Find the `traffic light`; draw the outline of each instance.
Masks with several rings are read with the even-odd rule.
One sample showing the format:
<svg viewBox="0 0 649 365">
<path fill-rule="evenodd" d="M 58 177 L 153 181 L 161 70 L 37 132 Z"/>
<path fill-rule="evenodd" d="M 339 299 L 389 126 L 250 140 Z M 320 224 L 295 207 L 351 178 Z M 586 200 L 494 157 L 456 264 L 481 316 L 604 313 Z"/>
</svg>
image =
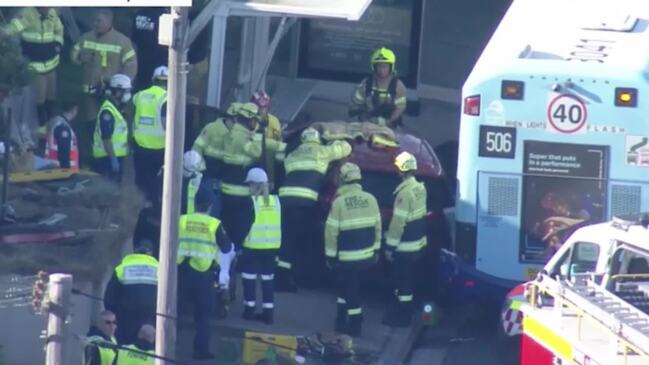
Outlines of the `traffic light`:
<svg viewBox="0 0 649 365">
<path fill-rule="evenodd" d="M 43 271 L 39 271 L 33 286 L 32 293 L 32 305 L 35 312 L 40 313 L 42 312 L 44 301 L 45 303 L 45 296 L 47 292 L 47 288 L 49 277 L 47 273 Z"/>
</svg>

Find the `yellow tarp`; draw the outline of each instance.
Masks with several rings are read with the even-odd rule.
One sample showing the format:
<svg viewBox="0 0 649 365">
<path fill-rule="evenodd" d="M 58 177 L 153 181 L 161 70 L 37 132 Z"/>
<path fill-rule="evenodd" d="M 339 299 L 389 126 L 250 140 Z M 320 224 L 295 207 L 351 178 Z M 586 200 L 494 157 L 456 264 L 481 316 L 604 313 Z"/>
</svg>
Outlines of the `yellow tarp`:
<svg viewBox="0 0 649 365">
<path fill-rule="evenodd" d="M 292 336 L 279 335 L 247 331 L 245 337 L 243 348 L 243 357 L 242 361 L 244 365 L 255 365 L 259 360 L 267 358 L 274 358 L 277 354 L 290 359 L 294 359 L 296 355 L 297 343 L 296 337 Z"/>
<path fill-rule="evenodd" d="M 398 146 L 393 129 L 368 122 L 357 122 L 335 121 L 330 122 L 317 122 L 312 124 L 313 127 L 321 131 L 322 138 L 328 141 L 344 139 L 352 139 L 361 138 L 375 145 L 389 146 L 394 147 Z"/>
</svg>

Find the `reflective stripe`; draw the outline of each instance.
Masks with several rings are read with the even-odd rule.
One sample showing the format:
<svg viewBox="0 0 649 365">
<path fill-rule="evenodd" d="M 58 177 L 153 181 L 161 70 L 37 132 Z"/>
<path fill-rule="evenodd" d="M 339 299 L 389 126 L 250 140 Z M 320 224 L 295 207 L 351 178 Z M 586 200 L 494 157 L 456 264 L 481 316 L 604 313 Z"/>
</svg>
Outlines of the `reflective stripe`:
<svg viewBox="0 0 649 365">
<path fill-rule="evenodd" d="M 122 61 L 123 63 L 134 57 L 135 57 L 135 52 L 134 50 L 130 50 L 122 57 Z"/>
<path fill-rule="evenodd" d="M 278 259 L 277 262 L 277 266 L 281 268 L 290 270 L 292 268 L 292 264 L 288 262 Z"/>
<path fill-rule="evenodd" d="M 413 295 L 399 295 L 398 298 L 399 301 L 402 302 L 408 302 L 413 300 Z"/>
<path fill-rule="evenodd" d="M 152 355 L 156 354 L 154 350 L 150 350 L 146 351 L 138 348 L 134 345 L 129 345 L 124 349 L 118 349 L 117 361 L 115 365 L 146 365 L 153 364 L 153 358 L 140 353 L 141 352 L 147 353 Z M 135 351 L 129 351 L 129 349 L 133 350 Z"/>
<path fill-rule="evenodd" d="M 261 278 L 264 281 L 269 281 L 274 280 L 274 274 L 265 275 L 263 274 L 262 273 Z"/>
<path fill-rule="evenodd" d="M 338 297 L 337 299 L 337 303 L 340 304 L 346 304 L 346 300 L 344 298 Z"/>
<path fill-rule="evenodd" d="M 520 310 L 523 303 L 520 301 L 512 300 L 509 308 L 517 310 Z"/>
<path fill-rule="evenodd" d="M 399 97 L 394 100 L 394 104 L 397 105 L 405 105 L 407 102 L 407 98 L 404 96 L 400 97 Z"/>
<path fill-rule="evenodd" d="M 303 198 L 311 200 L 317 201 L 319 196 L 318 192 L 312 190 L 307 188 L 295 187 L 281 187 L 279 190 L 279 195 L 282 197 L 287 196 Z"/>
<path fill-rule="evenodd" d="M 273 309 L 274 307 L 274 303 L 262 303 L 262 308 L 269 309 Z"/>
<path fill-rule="evenodd" d="M 192 244 L 209 245 L 214 245 L 214 240 L 205 239 L 197 238 L 181 238 L 180 241 L 186 243 Z"/>
<path fill-rule="evenodd" d="M 183 249 L 179 249 L 178 254 L 184 256 L 192 258 L 197 258 L 209 260 L 218 258 L 217 254 L 213 254 L 194 250 Z"/>
<path fill-rule="evenodd" d="M 357 261 L 366 259 L 371 258 L 374 254 L 374 247 L 369 248 L 360 250 L 356 250 L 338 251 L 338 259 L 341 261 Z"/>
<path fill-rule="evenodd" d="M 29 63 L 29 67 L 38 73 L 47 73 L 51 71 L 57 67 L 59 65 L 60 61 L 60 56 L 58 55 L 52 59 L 48 61 L 44 62 L 31 62 Z"/>
<path fill-rule="evenodd" d="M 350 308 L 347 310 L 347 314 L 351 316 L 356 315 L 360 315 L 362 314 L 362 310 L 359 306 L 359 308 Z"/>
<path fill-rule="evenodd" d="M 256 302 L 254 301 L 244 301 L 244 306 L 250 307 L 254 307 L 256 306 Z"/>
<path fill-rule="evenodd" d="M 81 47 L 85 49 L 88 49 L 97 51 L 102 52 L 117 53 L 121 53 L 122 47 L 119 45 L 110 44 L 94 42 L 94 41 L 85 40 L 82 45 Z"/>
<path fill-rule="evenodd" d="M 249 280 L 256 280 L 257 278 L 257 274 L 246 273 L 242 273 L 241 275 L 242 279 Z"/>
<path fill-rule="evenodd" d="M 189 180 L 187 188 L 187 192 L 186 213 L 190 214 L 195 212 L 195 196 L 199 189 L 202 179 L 202 174 L 197 172 L 197 175 Z"/>
<path fill-rule="evenodd" d="M 249 196 L 250 192 L 249 187 L 240 185 L 230 184 L 223 182 L 221 184 L 221 190 L 223 194 L 225 194 L 235 196 Z"/>
</svg>

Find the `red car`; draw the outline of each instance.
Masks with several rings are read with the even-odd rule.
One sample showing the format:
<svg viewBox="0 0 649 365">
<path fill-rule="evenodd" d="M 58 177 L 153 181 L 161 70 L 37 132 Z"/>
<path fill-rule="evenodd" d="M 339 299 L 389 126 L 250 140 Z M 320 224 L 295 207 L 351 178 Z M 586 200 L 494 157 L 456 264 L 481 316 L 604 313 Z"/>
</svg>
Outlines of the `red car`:
<svg viewBox="0 0 649 365">
<path fill-rule="evenodd" d="M 449 181 L 433 149 L 426 141 L 419 138 L 405 129 L 397 129 L 394 133 L 394 142 L 398 142 L 398 147 L 373 144 L 370 140 L 373 134 L 361 136 L 357 133 L 355 138 L 345 138 L 352 146 L 352 155 L 345 160 L 358 164 L 361 169 L 363 177 L 361 183 L 365 191 L 372 193 L 377 199 L 382 214 L 384 230 L 386 232 L 391 218 L 394 199 L 394 190 L 402 180 L 393 162 L 395 157 L 403 150 L 410 152 L 417 158 L 418 166 L 417 178 L 427 186 L 428 207 L 427 224 L 429 243 L 418 276 L 424 281 L 417 287 L 426 292 L 425 297 L 431 296 L 435 286 L 430 284 L 430 278 L 436 277 L 436 268 L 439 249 L 448 245 L 450 241 L 449 232 L 443 210 L 453 204 Z M 323 233 L 324 224 L 337 189 L 339 166 L 345 161 L 339 161 L 331 164 L 327 176 L 327 181 L 320 195 L 320 224 L 318 228 Z M 308 126 L 304 124 L 298 126 L 291 126 L 284 132 L 288 151 L 298 145 L 300 132 Z M 315 125 L 318 129 L 337 128 L 345 122 L 336 122 L 337 127 L 333 127 L 334 123 L 319 123 Z M 368 280 L 368 286 L 382 286 L 387 281 Z M 385 265 L 378 265 L 379 275 L 384 276 Z M 358 131 L 358 124 L 349 123 L 351 129 Z M 317 247 L 323 247 L 323 243 L 319 242 Z M 326 131 L 321 131 L 321 135 L 326 136 Z M 317 235 L 322 238 L 323 234 Z"/>
</svg>

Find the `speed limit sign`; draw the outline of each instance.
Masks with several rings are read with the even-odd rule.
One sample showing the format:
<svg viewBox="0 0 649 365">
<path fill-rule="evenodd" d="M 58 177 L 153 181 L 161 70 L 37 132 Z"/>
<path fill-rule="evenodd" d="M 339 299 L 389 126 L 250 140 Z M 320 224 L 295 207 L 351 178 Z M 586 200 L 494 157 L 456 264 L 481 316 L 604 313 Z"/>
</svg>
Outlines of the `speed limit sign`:
<svg viewBox="0 0 649 365">
<path fill-rule="evenodd" d="M 584 132 L 586 130 L 587 112 L 586 104 L 577 96 L 564 94 L 556 96 L 550 100 L 547 110 L 547 119 L 548 117 L 547 129 L 554 132 L 569 134 Z"/>
</svg>

